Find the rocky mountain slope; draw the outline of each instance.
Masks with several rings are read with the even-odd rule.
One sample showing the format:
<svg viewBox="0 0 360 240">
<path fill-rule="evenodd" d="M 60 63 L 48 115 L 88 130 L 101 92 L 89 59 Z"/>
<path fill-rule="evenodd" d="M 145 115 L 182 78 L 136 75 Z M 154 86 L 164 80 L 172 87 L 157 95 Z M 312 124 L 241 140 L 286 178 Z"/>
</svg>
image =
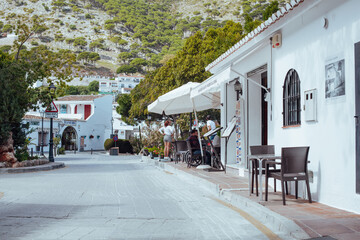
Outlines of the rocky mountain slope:
<svg viewBox="0 0 360 240">
<path fill-rule="evenodd" d="M 27 48 L 43 44 L 54 50 L 63 49 L 69 49 L 77 54 L 82 67 L 87 71 L 100 71 L 100 74 L 109 75 L 115 73 L 118 67 L 123 66 L 120 71 L 131 73 L 142 73 L 160 66 L 178 50 L 182 47 L 184 40 L 198 30 L 205 30 L 211 27 L 219 27 L 227 20 L 232 20 L 236 22 L 242 22 L 244 13 L 249 15 L 253 18 L 261 18 L 261 13 L 270 2 L 266 0 L 226 0 L 220 1 L 198 0 L 154 0 L 150 1 L 140 0 L 1 0 L 0 7 L 0 32 L 7 32 L 11 35 L 20 16 L 25 16 L 29 18 L 36 16 L 42 19 L 43 26 L 26 44 Z M 83 52 L 97 53 L 100 59 L 92 61 L 79 55 Z M 8 45 L 10 41 L 0 41 L 0 45 Z M 282 0 L 279 4 L 285 4 Z"/>
</svg>

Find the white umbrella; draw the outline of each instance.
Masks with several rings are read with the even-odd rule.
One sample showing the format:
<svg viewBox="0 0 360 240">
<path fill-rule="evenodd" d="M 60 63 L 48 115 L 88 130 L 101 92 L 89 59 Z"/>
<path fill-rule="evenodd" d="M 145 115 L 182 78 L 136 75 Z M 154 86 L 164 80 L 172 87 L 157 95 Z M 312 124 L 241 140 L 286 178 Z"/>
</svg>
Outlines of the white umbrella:
<svg viewBox="0 0 360 240">
<path fill-rule="evenodd" d="M 199 85 L 200 83 L 193 82 L 189 82 L 161 96 L 155 101 L 148 106 L 148 111 L 153 113 L 162 114 L 163 112 L 167 115 L 177 114 L 184 113 L 193 112 L 194 108 L 190 96 L 191 89 Z"/>
<path fill-rule="evenodd" d="M 220 106 L 221 101 L 220 100 L 220 84 L 218 79 L 212 76 L 197 86 L 193 88 L 191 92 L 190 97 L 192 100 L 197 111 L 200 111 L 210 109 L 218 109 Z"/>
<path fill-rule="evenodd" d="M 195 82 L 189 82 L 161 96 L 155 101 L 148 106 L 148 111 L 151 112 L 161 114 L 164 112 L 167 115 L 185 113 L 191 112 L 195 111 L 196 122 L 198 123 L 197 115 L 196 114 L 197 108 L 195 108 L 194 101 L 190 98 L 190 94 L 192 89 L 200 84 Z M 201 147 L 200 134 L 198 134 L 199 142 Z M 197 131 L 200 133 L 199 128 L 197 123 Z M 200 147 L 202 157 L 203 155 L 203 151 Z M 201 110 L 205 110 L 201 107 L 200 108 Z"/>
</svg>

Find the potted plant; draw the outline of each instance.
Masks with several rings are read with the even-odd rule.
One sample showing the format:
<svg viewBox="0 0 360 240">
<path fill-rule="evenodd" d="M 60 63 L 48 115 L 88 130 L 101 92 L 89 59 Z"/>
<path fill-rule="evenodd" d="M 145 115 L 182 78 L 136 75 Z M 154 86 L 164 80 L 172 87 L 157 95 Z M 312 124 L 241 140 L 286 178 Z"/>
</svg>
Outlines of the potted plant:
<svg viewBox="0 0 360 240">
<path fill-rule="evenodd" d="M 153 155 L 154 157 L 158 157 L 159 153 L 159 149 L 155 147 L 154 146 Z"/>
<path fill-rule="evenodd" d="M 162 149 L 160 149 L 160 159 L 164 159 L 164 150 Z"/>
<path fill-rule="evenodd" d="M 143 151 L 143 156 L 149 156 L 150 153 L 148 148 L 146 146 Z"/>
<path fill-rule="evenodd" d="M 151 159 L 154 159 L 153 150 L 155 149 L 151 148 L 148 148 L 149 155 Z"/>
</svg>

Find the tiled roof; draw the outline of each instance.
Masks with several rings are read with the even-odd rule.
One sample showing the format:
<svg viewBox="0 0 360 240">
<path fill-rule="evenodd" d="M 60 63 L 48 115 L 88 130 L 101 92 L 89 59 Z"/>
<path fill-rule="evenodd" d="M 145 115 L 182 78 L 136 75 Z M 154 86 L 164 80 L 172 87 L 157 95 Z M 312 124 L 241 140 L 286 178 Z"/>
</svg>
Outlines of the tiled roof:
<svg viewBox="0 0 360 240">
<path fill-rule="evenodd" d="M 28 120 L 41 120 L 42 118 L 41 116 L 31 115 L 26 115 L 22 118 Z M 54 118 L 55 121 L 61 121 L 57 118 Z M 50 118 L 45 118 L 44 116 L 44 120 L 50 120 Z"/>
<path fill-rule="evenodd" d="M 70 95 L 62 97 L 61 97 L 54 101 L 92 101 L 97 98 L 103 97 L 103 95 Z"/>
<path fill-rule="evenodd" d="M 263 23 L 247 35 L 223 54 L 214 61 L 207 66 L 206 69 L 208 71 L 212 68 L 214 67 L 222 61 L 238 50 L 247 43 L 251 41 L 254 38 L 263 32 L 269 27 L 274 24 L 280 19 L 287 14 L 292 10 L 301 4 L 305 0 L 291 0 L 291 2 L 286 4 L 286 6 L 282 8 L 275 13 Z"/>
</svg>

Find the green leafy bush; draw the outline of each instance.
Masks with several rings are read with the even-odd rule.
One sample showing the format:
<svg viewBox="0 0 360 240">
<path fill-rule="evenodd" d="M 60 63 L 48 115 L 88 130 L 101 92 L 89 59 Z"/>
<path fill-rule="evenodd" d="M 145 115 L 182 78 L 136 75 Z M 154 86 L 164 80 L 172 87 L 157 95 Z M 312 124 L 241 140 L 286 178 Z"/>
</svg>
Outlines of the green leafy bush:
<svg viewBox="0 0 360 240">
<path fill-rule="evenodd" d="M 27 150 L 27 148 L 23 147 L 24 148 L 20 148 L 16 149 L 15 154 L 15 156 L 19 162 L 29 160 L 30 156 Z"/>
<path fill-rule="evenodd" d="M 107 150 L 109 150 L 112 146 L 113 148 L 114 143 L 113 139 L 106 139 L 104 143 L 104 149 Z"/>
<path fill-rule="evenodd" d="M 118 142 L 117 140 L 116 146 L 120 147 L 119 148 L 119 153 L 133 153 L 133 148 L 129 140 L 125 140 L 121 139 Z"/>
<path fill-rule="evenodd" d="M 60 155 L 64 155 L 65 153 L 65 148 L 63 147 L 59 148 L 58 149 L 58 154 Z"/>
<path fill-rule="evenodd" d="M 116 143 L 116 147 L 119 147 L 119 153 L 133 153 L 133 148 L 129 140 L 119 139 Z M 115 147 L 115 141 L 114 143 L 113 139 L 106 139 L 104 143 L 104 148 L 105 150 L 109 150 L 110 148 Z"/>
</svg>

